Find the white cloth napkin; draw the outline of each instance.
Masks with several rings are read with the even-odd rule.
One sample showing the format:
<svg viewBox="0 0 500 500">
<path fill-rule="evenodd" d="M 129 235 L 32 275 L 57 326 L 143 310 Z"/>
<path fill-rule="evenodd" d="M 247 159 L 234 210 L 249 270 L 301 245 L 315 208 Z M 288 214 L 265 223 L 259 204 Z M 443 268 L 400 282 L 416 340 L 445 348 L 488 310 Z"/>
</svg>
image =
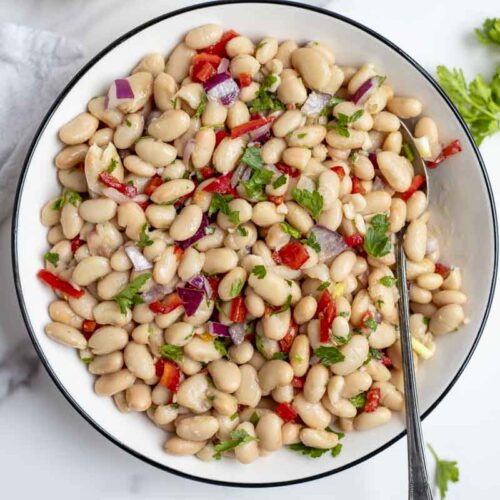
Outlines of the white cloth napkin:
<svg viewBox="0 0 500 500">
<path fill-rule="evenodd" d="M 40 31 L 28 27 L 7 23 L 0 23 L 0 109 L 2 113 L 0 119 L 0 222 L 11 212 L 15 190 L 22 165 L 35 131 L 54 99 L 83 63 L 84 53 L 79 43 L 50 32 Z"/>
</svg>

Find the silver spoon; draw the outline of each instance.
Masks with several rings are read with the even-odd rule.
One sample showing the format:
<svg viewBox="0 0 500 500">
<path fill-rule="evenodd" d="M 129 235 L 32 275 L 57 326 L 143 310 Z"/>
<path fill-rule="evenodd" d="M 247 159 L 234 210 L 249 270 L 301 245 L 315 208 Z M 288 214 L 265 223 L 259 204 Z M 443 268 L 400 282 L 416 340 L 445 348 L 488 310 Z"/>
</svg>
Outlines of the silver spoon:
<svg viewBox="0 0 500 500">
<path fill-rule="evenodd" d="M 404 382 L 405 411 L 406 417 L 408 459 L 409 500 L 432 500 L 433 496 L 428 477 L 424 451 L 415 375 L 409 318 L 410 317 L 409 300 L 406 273 L 406 258 L 403 247 L 404 236 L 407 228 L 407 224 L 396 234 L 396 267 L 399 296 L 399 322 Z M 413 165 L 415 174 L 424 176 L 427 201 L 429 197 L 429 185 L 426 167 L 415 145 L 413 137 L 405 124 L 401 122 L 401 132 L 404 140 L 410 147 L 414 156 Z"/>
</svg>

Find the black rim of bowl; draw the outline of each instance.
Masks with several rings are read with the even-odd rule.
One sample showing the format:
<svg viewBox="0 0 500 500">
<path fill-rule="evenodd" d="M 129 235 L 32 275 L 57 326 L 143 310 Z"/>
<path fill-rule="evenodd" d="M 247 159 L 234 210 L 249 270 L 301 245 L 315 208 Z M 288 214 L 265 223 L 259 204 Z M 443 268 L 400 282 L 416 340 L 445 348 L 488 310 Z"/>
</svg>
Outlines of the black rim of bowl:
<svg viewBox="0 0 500 500">
<path fill-rule="evenodd" d="M 265 483 L 243 483 L 208 479 L 183 472 L 161 464 L 139 453 L 118 440 L 104 429 L 82 408 L 67 390 L 52 369 L 49 362 L 37 341 L 25 304 L 19 276 L 17 248 L 17 233 L 20 199 L 28 167 L 40 137 L 55 111 L 72 88 L 89 69 L 106 54 L 126 40 L 145 29 L 166 19 L 178 16 L 184 13 L 208 7 L 238 3 L 273 4 L 288 6 L 317 12 L 344 22 L 374 37 L 396 52 L 416 69 L 434 88 L 448 105 L 467 136 L 480 166 L 488 193 L 493 225 L 494 239 L 494 269 L 486 309 L 473 344 L 462 365 L 442 394 L 435 401 L 422 415 L 422 419 L 426 418 L 438 405 L 454 385 L 464 370 L 477 346 L 485 326 L 491 307 L 497 275 L 498 259 L 498 231 L 495 204 L 489 179 L 484 163 L 476 145 L 465 123 L 457 110 L 448 97 L 431 76 L 412 58 L 393 43 L 373 30 L 345 16 L 317 7 L 285 0 L 225 0 L 197 4 L 171 12 L 157 17 L 133 29 L 121 36 L 97 54 L 76 74 L 59 95 L 43 119 L 29 148 L 21 173 L 16 192 L 11 233 L 11 246 L 15 287 L 23 318 L 37 353 L 51 378 L 65 397 L 87 422 L 112 442 L 132 455 L 147 463 L 163 470 L 188 479 L 216 485 L 251 488 L 284 486 L 302 483 L 326 477 L 350 468 L 367 460 L 391 446 L 405 435 L 405 430 L 383 445 L 360 458 L 345 465 L 326 472 L 293 480 Z"/>
</svg>

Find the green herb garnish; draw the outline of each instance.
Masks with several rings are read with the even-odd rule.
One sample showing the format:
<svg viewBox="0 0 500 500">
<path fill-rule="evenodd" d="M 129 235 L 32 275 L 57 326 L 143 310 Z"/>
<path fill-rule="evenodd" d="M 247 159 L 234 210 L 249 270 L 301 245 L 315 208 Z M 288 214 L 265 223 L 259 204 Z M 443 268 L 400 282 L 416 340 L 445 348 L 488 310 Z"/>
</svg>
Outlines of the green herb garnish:
<svg viewBox="0 0 500 500">
<path fill-rule="evenodd" d="M 220 442 L 214 446 L 214 451 L 216 452 L 213 456 L 214 459 L 219 460 L 223 453 L 234 449 L 240 446 L 250 442 L 256 440 L 256 438 L 250 435 L 243 429 L 239 429 L 231 432 L 229 440 Z"/>
<path fill-rule="evenodd" d="M 256 96 L 249 104 L 249 109 L 251 113 L 259 113 L 263 111 L 269 111 L 271 112 L 285 109 L 284 104 L 272 93 L 268 90 L 277 82 L 277 77 L 271 73 L 266 76 L 261 84 Z"/>
<path fill-rule="evenodd" d="M 228 355 L 227 349 L 225 344 L 223 340 L 217 337 L 214 341 L 214 346 L 218 353 L 223 357 L 227 357 Z"/>
<path fill-rule="evenodd" d="M 139 291 L 142 287 L 151 277 L 151 273 L 145 273 L 138 276 L 131 282 L 120 292 L 112 298 L 118 303 L 120 310 L 122 314 L 126 314 L 128 310 L 132 309 L 132 307 L 138 304 L 142 304 L 144 302 L 142 298 L 139 294 Z"/>
<path fill-rule="evenodd" d="M 248 230 L 244 227 L 240 225 L 236 227 L 236 229 L 239 235 L 244 237 L 247 236 L 248 236 Z"/>
<path fill-rule="evenodd" d="M 52 209 L 56 210 L 60 210 L 67 203 L 69 203 L 76 207 L 77 207 L 82 200 L 82 198 L 80 194 L 76 192 L 68 190 L 65 190 L 61 196 L 52 204 Z"/>
<path fill-rule="evenodd" d="M 330 286 L 330 282 L 328 281 L 324 281 L 318 286 L 317 291 L 321 292 L 328 288 Z"/>
<path fill-rule="evenodd" d="M 242 280 L 238 278 L 232 284 L 230 288 L 230 296 L 233 298 L 239 295 L 242 289 L 244 284 Z"/>
<path fill-rule="evenodd" d="M 364 241 L 364 250 L 370 255 L 374 257 L 382 257 L 391 252 L 391 243 L 387 232 L 389 228 L 389 221 L 387 215 L 383 214 L 378 214 L 370 219 L 371 228 L 370 226 L 366 233 Z"/>
<path fill-rule="evenodd" d="M 149 237 L 148 232 L 148 224 L 146 223 L 142 226 L 139 237 L 139 241 L 136 243 L 137 247 L 142 248 L 153 245 L 154 241 Z"/>
<path fill-rule="evenodd" d="M 252 274 L 254 274 L 258 279 L 262 279 L 266 276 L 267 272 L 266 269 L 264 265 L 258 265 L 253 267 Z"/>
<path fill-rule="evenodd" d="M 233 196 L 228 194 L 224 195 L 219 193 L 213 193 L 211 203 L 209 208 L 208 215 L 211 216 L 220 210 L 224 214 L 226 215 L 231 223 L 237 225 L 240 223 L 239 215 L 239 211 L 235 211 L 230 208 L 229 203 L 233 198 Z"/>
<path fill-rule="evenodd" d="M 54 252 L 46 252 L 44 255 L 44 259 L 50 263 L 54 266 L 56 266 L 58 265 L 59 257 L 60 257 L 58 253 Z"/>
<path fill-rule="evenodd" d="M 280 187 L 285 184 L 286 184 L 287 178 L 285 175 L 280 175 L 272 184 L 273 188 L 276 189 Z"/>
<path fill-rule="evenodd" d="M 339 113 L 337 119 L 333 124 L 327 127 L 335 129 L 338 134 L 343 137 L 350 137 L 350 133 L 348 127 L 350 125 L 359 119 L 364 113 L 364 109 L 359 109 L 351 115 L 347 115 L 343 113 Z"/>
<path fill-rule="evenodd" d="M 299 231 L 292 226 L 288 223 L 287 222 L 283 222 L 279 224 L 281 228 L 286 234 L 289 234 L 292 238 L 299 239 L 301 235 L 300 231 Z"/>
<path fill-rule="evenodd" d="M 353 397 L 349 398 L 349 400 L 353 406 L 357 409 L 363 408 L 365 406 L 366 400 L 366 395 L 365 393 L 361 393 Z"/>
<path fill-rule="evenodd" d="M 412 163 L 415 157 L 413 151 L 411 147 L 408 143 L 403 143 L 402 148 L 402 152 L 405 157 Z"/>
<path fill-rule="evenodd" d="M 390 287 L 394 286 L 397 282 L 397 279 L 392 276 L 388 275 L 386 275 L 379 280 L 379 283 L 386 287 Z"/>
<path fill-rule="evenodd" d="M 205 92 L 203 92 L 201 98 L 200 103 L 198 106 L 194 115 L 194 119 L 201 118 L 207 103 L 209 101 Z"/>
<path fill-rule="evenodd" d="M 435 481 L 439 489 L 441 499 L 445 499 L 448 488 L 448 483 L 451 482 L 455 483 L 459 481 L 459 470 L 458 465 L 456 461 L 441 460 L 436 453 L 430 444 L 427 444 L 430 450 L 436 461 Z"/>
<path fill-rule="evenodd" d="M 311 191 L 294 188 L 292 191 L 292 198 L 301 206 L 305 209 L 309 211 L 313 217 L 315 221 L 318 221 L 321 212 L 323 207 L 323 198 L 321 194 L 317 191 Z"/>
<path fill-rule="evenodd" d="M 285 302 L 280 309 L 277 310 L 272 312 L 271 315 L 271 316 L 285 311 L 289 309 L 291 305 L 292 297 L 291 293 L 290 295 L 289 293 Z"/>
<path fill-rule="evenodd" d="M 310 247 L 314 250 L 319 253 L 321 251 L 321 247 L 318 241 L 317 240 L 316 235 L 314 232 L 310 232 L 307 238 L 302 240 L 302 244 L 303 243 Z"/>
<path fill-rule="evenodd" d="M 320 359 L 321 363 L 326 366 L 329 366 L 333 364 L 341 362 L 345 359 L 345 355 L 336 347 L 332 346 L 321 346 L 314 350 L 316 356 Z"/>
<path fill-rule="evenodd" d="M 182 360 L 183 356 L 183 350 L 181 346 L 170 344 L 164 344 L 159 347 L 159 352 L 161 357 L 170 359 L 176 361 Z"/>
<path fill-rule="evenodd" d="M 500 45 L 500 18 L 487 18 L 483 23 L 482 28 L 476 28 L 474 31 L 476 35 L 480 42 L 487 45 L 492 43 Z"/>
</svg>

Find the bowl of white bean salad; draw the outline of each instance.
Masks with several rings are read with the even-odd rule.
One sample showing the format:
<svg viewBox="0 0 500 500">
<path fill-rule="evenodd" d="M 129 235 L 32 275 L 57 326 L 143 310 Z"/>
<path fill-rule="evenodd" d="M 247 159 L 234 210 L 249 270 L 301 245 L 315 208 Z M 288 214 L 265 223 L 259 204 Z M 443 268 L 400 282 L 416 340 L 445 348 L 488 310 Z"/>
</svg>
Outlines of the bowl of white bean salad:
<svg viewBox="0 0 500 500">
<path fill-rule="evenodd" d="M 411 329 L 422 413 L 426 416 L 451 388 L 468 361 L 480 337 L 489 310 L 497 266 L 496 222 L 493 198 L 483 162 L 459 115 L 425 70 L 389 41 L 354 21 L 321 9 L 285 2 L 223 2 L 195 6 L 154 19 L 118 39 L 86 65 L 59 96 L 36 134 L 19 183 L 13 227 L 14 274 L 21 308 L 33 342 L 52 378 L 74 407 L 106 437 L 139 458 L 165 470 L 194 479 L 227 485 L 262 486 L 289 484 L 326 476 L 364 461 L 404 436 L 404 419 L 394 251 L 395 233 L 408 222 L 405 244 L 411 311 Z M 427 208 L 423 176 L 414 174 L 412 160 L 417 153 L 427 162 L 433 192 Z M 399 128 L 403 119 L 415 137 L 415 146 L 405 143 Z"/>
</svg>

